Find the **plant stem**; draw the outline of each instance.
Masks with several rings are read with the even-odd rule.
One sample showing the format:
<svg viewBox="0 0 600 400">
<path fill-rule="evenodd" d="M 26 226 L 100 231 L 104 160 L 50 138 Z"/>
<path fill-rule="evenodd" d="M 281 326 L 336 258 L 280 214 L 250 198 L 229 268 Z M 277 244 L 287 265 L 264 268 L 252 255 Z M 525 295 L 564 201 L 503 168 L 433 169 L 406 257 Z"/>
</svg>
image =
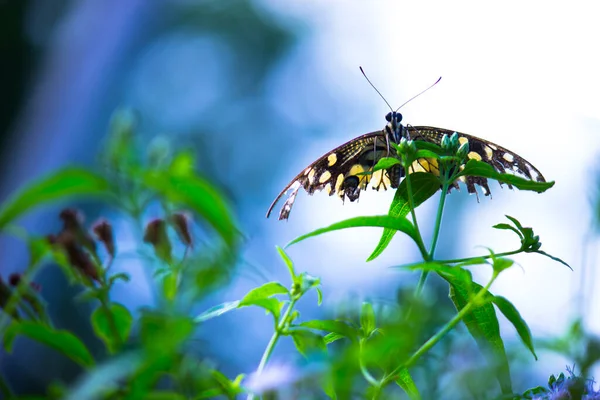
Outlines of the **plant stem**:
<svg viewBox="0 0 600 400">
<path fill-rule="evenodd" d="M 431 245 L 428 255 L 429 255 L 427 262 L 433 260 L 435 251 L 437 244 L 441 228 L 441 224 L 445 202 L 447 194 L 449 188 L 449 184 L 448 180 L 445 180 L 443 185 L 438 207 Z"/>
<path fill-rule="evenodd" d="M 445 202 L 445 201 L 449 186 L 449 182 L 448 179 L 445 179 L 443 184 L 438 206 L 431 245 L 429 252 L 426 254 L 425 261 L 429 261 L 433 260 L 435 251 L 441 228 L 441 224 Z M 421 273 L 415 292 L 416 296 L 419 296 L 423 288 L 427 278 L 429 271 L 423 270 Z"/>
<path fill-rule="evenodd" d="M 417 244 L 424 258 L 427 257 L 427 254 L 420 230 L 418 224 L 416 215 L 413 195 L 410 175 L 409 171 L 410 165 L 405 164 L 403 165 L 406 175 L 405 179 L 407 183 L 407 194 L 409 205 L 410 210 L 413 221 L 414 226 L 417 234 Z"/>
<path fill-rule="evenodd" d="M 466 262 L 477 259 L 488 259 L 492 257 L 492 256 L 495 257 L 499 258 L 516 254 L 520 253 L 522 252 L 521 248 L 516 250 L 501 253 L 497 253 L 493 255 L 490 254 L 481 256 L 474 257 L 470 257 L 458 259 L 445 260 L 441 260 L 437 261 L 440 263 L 447 264 L 452 264 Z"/>
<path fill-rule="evenodd" d="M 266 366 L 271 355 L 280 337 L 290 315 L 295 305 L 299 298 L 293 297 L 288 307 L 285 312 L 280 319 L 276 327 L 275 331 L 270 340 L 263 354 L 256 372 L 256 375 L 260 375 L 263 371 Z M 249 393 L 246 400 L 254 400 L 254 393 Z"/>
<path fill-rule="evenodd" d="M 490 287 L 497 277 L 498 274 L 495 270 L 488 284 L 480 290 L 452 319 L 445 324 L 443 328 L 425 343 L 404 363 L 396 368 L 381 381 L 381 388 L 392 380 L 393 380 L 395 375 L 403 368 L 407 368 L 411 366 L 424 354 L 428 351 L 436 344 L 451 330 L 471 311 L 473 307 L 477 306 L 479 302 L 485 295 Z"/>
<path fill-rule="evenodd" d="M 105 280 L 104 279 L 102 284 L 104 287 L 101 294 L 100 298 L 99 298 L 103 312 L 104 312 L 107 319 L 110 331 L 113 338 L 113 342 L 117 350 L 121 347 L 122 343 L 122 339 L 121 338 L 115 322 L 113 313 L 111 311 L 110 306 L 110 302 L 108 294 L 109 289 Z"/>
<path fill-rule="evenodd" d="M 369 384 L 374 387 L 379 387 L 379 383 L 370 373 L 364 364 L 363 355 L 363 346 L 365 342 L 364 338 L 359 341 L 359 350 L 360 348 L 359 357 L 359 364 L 361 372 Z"/>
</svg>

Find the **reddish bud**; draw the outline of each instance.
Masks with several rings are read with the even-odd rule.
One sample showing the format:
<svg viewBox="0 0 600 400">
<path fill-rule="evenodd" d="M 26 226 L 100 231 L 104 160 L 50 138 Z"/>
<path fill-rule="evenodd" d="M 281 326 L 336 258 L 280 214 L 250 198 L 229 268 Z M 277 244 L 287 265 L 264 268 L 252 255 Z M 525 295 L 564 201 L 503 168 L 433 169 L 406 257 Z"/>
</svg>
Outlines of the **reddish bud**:
<svg viewBox="0 0 600 400">
<path fill-rule="evenodd" d="M 83 228 L 84 216 L 80 211 L 75 209 L 64 209 L 59 215 L 64 224 L 62 232 L 71 232 L 79 243 L 95 255 L 96 253 L 96 243 L 89 233 Z"/>
<path fill-rule="evenodd" d="M 81 273 L 90 278 L 97 281 L 99 280 L 98 271 L 90 256 L 79 244 L 74 235 L 70 232 L 62 232 L 58 238 L 57 241 L 64 249 L 71 265 L 78 269 Z"/>
<path fill-rule="evenodd" d="M 189 227 L 190 219 L 189 214 L 182 212 L 176 212 L 171 217 L 171 221 L 177 233 L 179 238 L 185 246 L 193 247 L 192 239 Z"/>
<path fill-rule="evenodd" d="M 113 258 L 114 258 L 116 252 L 115 249 L 115 245 L 112 227 L 108 221 L 104 219 L 102 219 L 95 223 L 92 229 L 98 240 L 103 243 L 105 247 L 108 254 Z"/>
<path fill-rule="evenodd" d="M 171 261 L 171 244 L 167 234 L 166 225 L 165 221 L 161 219 L 155 219 L 148 223 L 145 229 L 144 237 L 143 239 L 145 243 L 151 244 L 154 248 L 156 255 L 164 261 L 168 263 Z"/>
<path fill-rule="evenodd" d="M 9 277 L 8 284 L 9 282 L 9 285 L 14 287 L 18 286 L 21 280 L 21 274 L 17 273 L 12 273 Z"/>
<path fill-rule="evenodd" d="M 73 231 L 77 229 L 81 228 L 84 221 L 84 217 L 82 213 L 78 210 L 70 208 L 61 211 L 59 215 L 60 219 L 64 222 L 63 228 L 64 230 Z"/>
</svg>

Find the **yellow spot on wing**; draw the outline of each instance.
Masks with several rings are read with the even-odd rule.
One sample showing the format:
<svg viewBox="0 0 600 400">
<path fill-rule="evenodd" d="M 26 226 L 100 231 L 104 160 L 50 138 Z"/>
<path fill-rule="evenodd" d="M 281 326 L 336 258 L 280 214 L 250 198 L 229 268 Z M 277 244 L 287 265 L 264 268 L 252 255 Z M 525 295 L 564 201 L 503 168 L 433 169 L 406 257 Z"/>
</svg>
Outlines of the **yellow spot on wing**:
<svg viewBox="0 0 600 400">
<path fill-rule="evenodd" d="M 493 155 L 493 151 L 490 147 L 486 145 L 484 148 L 486 153 L 487 159 L 490 160 L 492 159 Z"/>
<path fill-rule="evenodd" d="M 327 157 L 328 162 L 328 166 L 333 166 L 337 161 L 337 156 L 334 152 Z"/>
<path fill-rule="evenodd" d="M 315 172 L 314 168 L 313 170 L 312 168 L 308 174 L 308 179 L 310 185 L 314 184 Z"/>
<path fill-rule="evenodd" d="M 468 140 L 466 137 L 462 136 L 458 138 L 458 140 L 460 144 L 461 145 L 469 141 Z"/>
<path fill-rule="evenodd" d="M 343 174 L 339 174 L 336 180 L 335 188 L 336 192 L 339 191 L 344 180 L 344 176 Z"/>
<path fill-rule="evenodd" d="M 504 153 L 503 157 L 506 161 L 511 162 L 515 161 L 514 160 L 514 158 L 512 154 L 508 153 Z"/>
<path fill-rule="evenodd" d="M 482 157 L 477 153 L 473 151 L 472 151 L 468 153 L 468 158 L 473 159 L 479 161 L 483 160 L 482 159 Z"/>
<path fill-rule="evenodd" d="M 331 173 L 329 171 L 325 171 L 319 178 L 319 183 L 324 183 L 328 181 L 331 177 Z"/>
</svg>

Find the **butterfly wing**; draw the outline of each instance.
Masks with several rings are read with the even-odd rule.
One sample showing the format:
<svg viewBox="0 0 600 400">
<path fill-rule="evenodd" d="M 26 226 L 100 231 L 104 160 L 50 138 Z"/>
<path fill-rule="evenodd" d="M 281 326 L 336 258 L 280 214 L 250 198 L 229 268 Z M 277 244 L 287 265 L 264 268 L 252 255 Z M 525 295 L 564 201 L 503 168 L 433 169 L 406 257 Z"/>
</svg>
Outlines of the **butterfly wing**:
<svg viewBox="0 0 600 400">
<path fill-rule="evenodd" d="M 310 195 L 318 191 L 324 190 L 330 195 L 337 194 L 343 201 L 346 197 L 351 201 L 357 200 L 360 194 L 360 190 L 365 190 L 371 180 L 375 189 L 391 187 L 397 188 L 400 174 L 397 168 L 385 171 L 381 170 L 371 174 L 364 174 L 370 171 L 380 158 L 391 154 L 384 131 L 376 131 L 358 137 L 328 152 L 299 173 L 278 195 L 269 208 L 267 214 L 268 218 L 276 204 L 289 190 L 291 190 L 279 214 L 279 219 L 283 220 L 288 218 L 296 196 L 300 188 L 304 188 Z"/>
<path fill-rule="evenodd" d="M 529 162 L 515 153 L 503 147 L 489 141 L 466 134 L 457 132 L 460 144 L 467 142 L 469 143 L 469 149 L 468 158 L 484 162 L 492 166 L 497 172 L 502 173 L 510 172 L 514 174 L 531 180 L 535 180 L 539 182 L 546 182 L 540 171 Z M 440 128 L 424 126 L 408 126 L 407 129 L 411 140 L 422 140 L 435 143 L 439 145 L 444 135 L 451 136 L 455 131 Z M 490 190 L 487 182 L 487 178 L 466 176 L 468 177 L 461 177 L 461 181 L 465 182 L 469 193 L 476 193 L 475 185 L 482 187 L 486 196 L 490 194 Z M 419 160 L 420 167 L 427 172 L 436 172 L 437 163 L 432 164 L 431 162 L 436 160 Z M 458 187 L 456 182 L 453 187 Z"/>
</svg>

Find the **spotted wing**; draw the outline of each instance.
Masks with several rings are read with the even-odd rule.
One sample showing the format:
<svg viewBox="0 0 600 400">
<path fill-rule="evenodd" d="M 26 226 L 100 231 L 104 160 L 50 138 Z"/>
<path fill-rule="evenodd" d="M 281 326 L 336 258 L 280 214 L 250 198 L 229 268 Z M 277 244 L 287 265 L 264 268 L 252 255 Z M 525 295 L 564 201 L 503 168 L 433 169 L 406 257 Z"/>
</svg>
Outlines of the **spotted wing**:
<svg viewBox="0 0 600 400">
<path fill-rule="evenodd" d="M 376 131 L 358 137 L 344 144 L 325 154 L 302 171 L 283 189 L 271 205 L 267 213 L 268 218 L 276 204 L 287 192 L 291 190 L 279 214 L 279 219 L 283 220 L 288 218 L 297 194 L 300 188 L 304 188 L 310 195 L 317 191 L 325 190 L 330 196 L 336 194 L 344 201 L 346 197 L 352 202 L 359 198 L 360 191 L 366 189 L 371 180 L 375 189 L 391 187 L 397 188 L 400 177 L 400 172 L 398 167 L 387 170 L 381 170 L 371 174 L 364 174 L 370 171 L 380 158 L 396 152 L 387 145 L 385 131 Z"/>
<path fill-rule="evenodd" d="M 482 161 L 492 166 L 497 172 L 502 173 L 510 172 L 514 174 L 531 180 L 535 180 L 539 182 L 546 182 L 540 171 L 529 162 L 515 153 L 503 147 L 486 140 L 462 133 L 458 132 L 459 138 L 459 142 L 462 144 L 468 141 L 469 145 L 469 149 L 468 158 Z M 455 131 L 440 128 L 424 126 L 408 126 L 407 129 L 411 140 L 422 140 L 434 143 L 440 145 L 443 135 L 451 136 Z M 483 189 L 485 196 L 490 195 L 490 190 L 487 182 L 487 178 L 466 176 L 459 179 L 466 184 L 469 193 L 477 193 L 474 185 L 478 185 Z M 414 167 L 417 163 L 419 168 L 426 172 L 437 172 L 437 164 L 436 160 L 419 160 L 412 166 Z M 456 181 L 453 186 L 458 189 L 458 184 Z M 512 185 L 508 185 L 510 189 Z"/>
</svg>

